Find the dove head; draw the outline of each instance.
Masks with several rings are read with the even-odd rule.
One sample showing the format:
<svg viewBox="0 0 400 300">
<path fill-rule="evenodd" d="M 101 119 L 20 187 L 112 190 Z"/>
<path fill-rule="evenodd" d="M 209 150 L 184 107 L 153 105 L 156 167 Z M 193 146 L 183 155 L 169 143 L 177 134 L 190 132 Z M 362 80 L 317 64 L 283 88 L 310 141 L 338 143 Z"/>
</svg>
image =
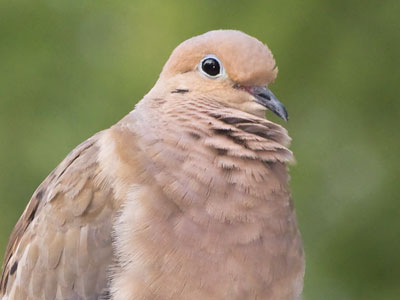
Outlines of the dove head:
<svg viewBox="0 0 400 300">
<path fill-rule="evenodd" d="M 161 85 L 163 90 L 167 89 L 171 93 L 184 93 L 188 96 L 216 101 L 226 106 L 241 110 L 264 118 L 267 108 L 286 121 L 288 117 L 286 110 L 267 87 L 276 78 L 277 70 L 273 56 L 268 47 L 258 40 L 240 31 L 232 30 L 214 30 L 182 42 L 173 52 L 164 67 L 157 85 Z"/>
</svg>

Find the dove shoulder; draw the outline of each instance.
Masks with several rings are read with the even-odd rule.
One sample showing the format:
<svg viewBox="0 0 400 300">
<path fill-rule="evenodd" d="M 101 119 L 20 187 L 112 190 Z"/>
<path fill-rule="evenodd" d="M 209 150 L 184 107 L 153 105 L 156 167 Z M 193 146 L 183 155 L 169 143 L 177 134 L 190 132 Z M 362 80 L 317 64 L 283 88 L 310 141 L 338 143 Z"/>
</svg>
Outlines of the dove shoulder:
<svg viewBox="0 0 400 300">
<path fill-rule="evenodd" d="M 113 127 L 95 135 L 76 147 L 44 181 L 36 190 L 10 236 L 4 260 L 0 283 L 0 298 L 5 299 L 98 299 L 107 293 L 109 268 L 113 261 L 112 240 L 112 231 L 113 221 L 123 201 L 124 183 L 116 177 L 115 169 L 120 160 L 114 152 Z M 128 138 L 135 139 L 131 131 Z"/>
</svg>

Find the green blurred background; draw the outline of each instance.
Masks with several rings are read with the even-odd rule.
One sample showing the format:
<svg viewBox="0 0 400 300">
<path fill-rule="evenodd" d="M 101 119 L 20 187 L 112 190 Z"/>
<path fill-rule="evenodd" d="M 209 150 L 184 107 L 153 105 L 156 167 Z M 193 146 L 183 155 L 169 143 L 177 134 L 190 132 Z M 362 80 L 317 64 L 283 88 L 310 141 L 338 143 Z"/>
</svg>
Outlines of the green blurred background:
<svg viewBox="0 0 400 300">
<path fill-rule="evenodd" d="M 280 71 L 278 79 L 271 88 L 289 110 L 290 122 L 285 124 L 293 138 L 292 148 L 299 163 L 291 167 L 293 196 L 305 245 L 307 261 L 304 299 L 400 299 L 400 211 L 399 207 L 400 149 L 399 125 L 400 113 L 399 89 L 400 81 L 400 0 L 374 1 L 313 0 L 269 1 L 146 1 L 21 0 L 0 2 L 0 251 L 2 256 L 9 234 L 34 190 L 47 175 L 76 145 L 96 132 L 110 126 L 131 110 L 136 102 L 153 86 L 164 63 L 175 46 L 185 39 L 212 29 L 226 28 L 239 29 L 267 43 L 275 55 Z M 272 120 L 282 123 L 274 116 L 268 115 Z"/>
</svg>

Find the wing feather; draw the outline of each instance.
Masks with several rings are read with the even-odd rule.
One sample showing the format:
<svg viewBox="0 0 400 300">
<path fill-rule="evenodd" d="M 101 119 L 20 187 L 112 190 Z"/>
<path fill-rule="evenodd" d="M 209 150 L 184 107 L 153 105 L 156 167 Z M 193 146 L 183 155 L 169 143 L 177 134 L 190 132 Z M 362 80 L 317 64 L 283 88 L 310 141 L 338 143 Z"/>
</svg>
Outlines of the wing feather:
<svg viewBox="0 0 400 300">
<path fill-rule="evenodd" d="M 27 299 L 98 299 L 107 289 L 107 271 L 113 260 L 111 233 L 113 217 L 118 209 L 118 205 L 113 196 L 112 189 L 97 179 L 101 170 L 98 161 L 100 133 L 80 144 L 65 159 L 44 181 L 35 192 L 11 234 L 7 248 L 0 283 L 0 296 L 7 295 L 8 299 L 18 300 Z"/>
</svg>

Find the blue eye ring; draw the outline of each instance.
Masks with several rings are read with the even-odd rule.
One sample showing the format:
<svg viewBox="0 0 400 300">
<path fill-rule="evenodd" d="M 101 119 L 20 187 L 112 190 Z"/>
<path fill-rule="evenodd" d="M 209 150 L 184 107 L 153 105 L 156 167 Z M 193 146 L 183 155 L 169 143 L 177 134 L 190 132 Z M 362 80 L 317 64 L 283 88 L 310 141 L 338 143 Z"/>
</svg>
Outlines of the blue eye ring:
<svg viewBox="0 0 400 300">
<path fill-rule="evenodd" d="M 204 75 L 209 78 L 214 79 L 218 78 L 224 75 L 225 75 L 225 70 L 221 62 L 215 55 L 211 54 L 210 54 L 206 56 L 200 61 L 200 62 L 198 66 L 199 71 Z"/>
</svg>

